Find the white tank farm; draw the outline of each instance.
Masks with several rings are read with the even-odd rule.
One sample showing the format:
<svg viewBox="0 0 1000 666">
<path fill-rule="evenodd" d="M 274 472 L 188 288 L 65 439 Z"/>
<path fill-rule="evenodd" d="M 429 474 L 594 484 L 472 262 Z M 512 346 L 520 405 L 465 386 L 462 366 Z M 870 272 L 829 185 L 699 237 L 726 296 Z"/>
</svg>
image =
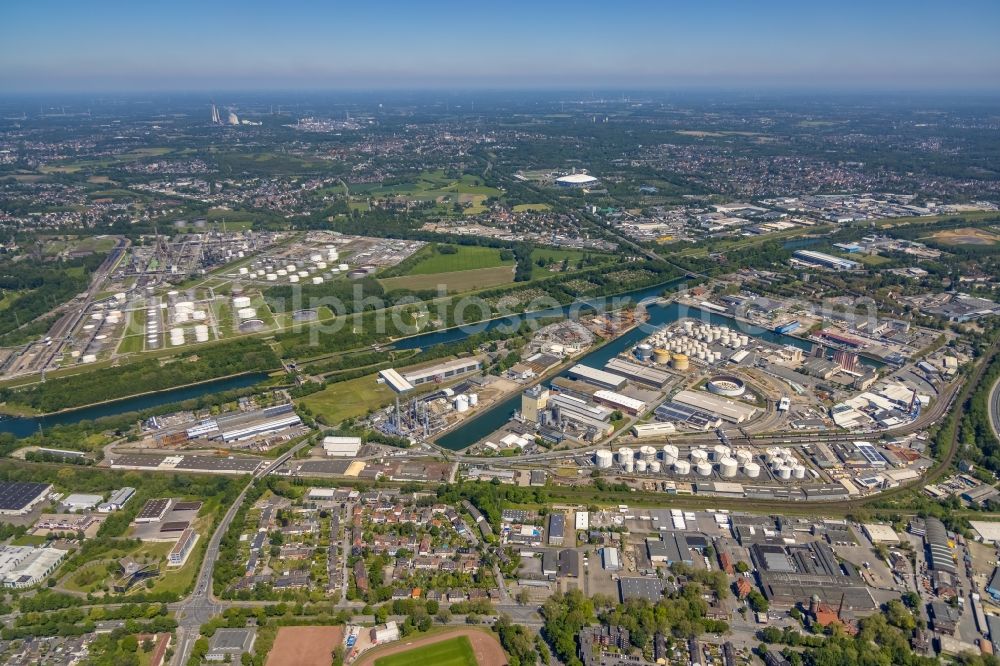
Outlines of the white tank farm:
<svg viewBox="0 0 1000 666">
<path fill-rule="evenodd" d="M 644 473 L 648 470 L 648 464 L 646 460 L 639 459 L 635 464 L 635 469 L 637 472 Z"/>
<path fill-rule="evenodd" d="M 281 277 L 284 277 L 288 275 L 288 271 L 284 269 L 280 269 L 276 271 L 277 275 Z"/>
<path fill-rule="evenodd" d="M 250 307 L 245 307 L 247 308 L 242 308 L 237 311 L 238 318 L 244 320 L 248 319 L 252 319 L 256 317 L 256 313 L 255 309 Z"/>
<path fill-rule="evenodd" d="M 194 329 L 196 341 L 200 342 L 204 342 L 208 341 L 209 337 L 209 330 L 207 325 L 196 325 Z"/>
<path fill-rule="evenodd" d="M 738 469 L 737 459 L 727 456 L 719 460 L 719 469 L 720 475 L 724 478 L 732 478 L 736 476 Z"/>
<path fill-rule="evenodd" d="M 192 313 L 192 319 L 196 321 L 203 321 L 207 320 L 207 312 L 203 310 L 197 310 Z"/>
<path fill-rule="evenodd" d="M 691 467 L 690 462 L 682 460 L 677 460 L 673 466 L 674 472 L 679 475 L 686 475 L 690 473 Z"/>
<path fill-rule="evenodd" d="M 758 478 L 760 474 L 761 470 L 760 465 L 755 462 L 749 462 L 744 466 L 743 470 L 745 474 L 748 478 Z"/>
<path fill-rule="evenodd" d="M 607 469 L 611 467 L 613 462 L 613 454 L 611 450 L 605 449 L 598 449 L 595 453 L 595 463 L 597 468 L 603 469 Z"/>
<path fill-rule="evenodd" d="M 322 255 L 318 253 L 315 253 L 310 255 L 310 261 L 314 262 L 318 262 L 322 260 Z"/>
<path fill-rule="evenodd" d="M 753 457 L 750 451 L 746 449 L 740 449 L 736 451 L 735 456 L 737 461 L 740 466 L 744 466 L 751 461 Z"/>
<path fill-rule="evenodd" d="M 325 270 L 327 267 L 327 263 L 323 261 L 320 261 L 315 264 L 317 270 Z"/>
<path fill-rule="evenodd" d="M 272 282 L 277 280 L 277 274 L 275 273 L 269 273 L 267 274 L 266 275 L 266 280 L 268 281 L 272 281 Z"/>
<path fill-rule="evenodd" d="M 710 476 L 712 471 L 712 466 L 708 461 L 703 461 L 698 463 L 695 467 L 696 473 L 701 476 Z"/>
<path fill-rule="evenodd" d="M 185 312 L 189 313 L 193 312 L 194 308 L 194 303 L 190 301 L 180 301 L 175 304 L 175 310 L 178 312 Z"/>
<path fill-rule="evenodd" d="M 716 462 L 720 461 L 723 457 L 728 457 L 730 453 L 730 447 L 722 444 L 718 444 L 713 447 L 712 452 L 711 459 Z"/>
<path fill-rule="evenodd" d="M 666 467 L 674 464 L 677 461 L 679 452 L 677 446 L 670 444 L 662 446 L 663 456 L 663 462 Z"/>
<path fill-rule="evenodd" d="M 191 313 L 185 310 L 177 310 L 174 315 L 174 321 L 180 323 L 184 323 L 189 321 Z"/>
<path fill-rule="evenodd" d="M 463 394 L 460 394 L 454 398 L 454 407 L 457 412 L 462 413 L 468 411 L 469 407 L 469 401 L 467 396 Z"/>
<path fill-rule="evenodd" d="M 697 464 L 708 460 L 708 454 L 704 449 L 696 448 L 691 450 L 690 455 L 690 459 L 692 463 Z"/>
<path fill-rule="evenodd" d="M 346 263 L 342 263 L 338 264 L 338 270 L 342 271 L 346 271 L 349 269 L 349 265 Z"/>
<path fill-rule="evenodd" d="M 647 463 L 654 461 L 656 458 L 656 450 L 653 446 L 646 445 L 639 448 L 639 457 Z"/>
<path fill-rule="evenodd" d="M 290 275 L 288 280 L 292 283 L 298 283 L 300 279 L 298 275 Z"/>
<path fill-rule="evenodd" d="M 624 472 L 628 473 L 632 473 L 634 470 L 635 463 L 634 459 L 630 458 L 625 460 L 623 464 L 623 468 Z"/>
<path fill-rule="evenodd" d="M 471 394 L 468 394 L 469 405 L 472 406 L 477 406 L 478 404 L 478 394 L 473 393 L 469 393 Z"/>
<path fill-rule="evenodd" d="M 765 453 L 765 459 L 768 464 L 772 464 L 776 461 L 781 461 L 781 449 L 778 447 L 769 447 Z"/>
<path fill-rule="evenodd" d="M 286 271 L 290 273 L 294 272 L 298 269 L 297 268 L 296 264 L 288 264 L 285 268 Z"/>
<path fill-rule="evenodd" d="M 618 450 L 618 459 L 620 464 L 624 464 L 626 461 L 630 461 L 634 459 L 634 452 L 631 448 L 625 447 L 620 447 Z"/>
<path fill-rule="evenodd" d="M 243 267 L 239 268 L 238 273 L 241 275 L 246 275 L 249 273 L 249 269 L 246 267 Z"/>
<path fill-rule="evenodd" d="M 82 356 L 81 361 L 83 363 L 91 363 L 96 362 L 97 358 L 95 354 L 87 354 Z"/>
<path fill-rule="evenodd" d="M 799 464 L 792 467 L 792 474 L 794 478 L 800 480 L 805 478 L 805 474 L 806 470 L 804 466 Z"/>
<path fill-rule="evenodd" d="M 787 464 L 782 463 L 776 471 L 778 478 L 782 480 L 789 480 L 791 477 L 791 469 Z"/>
<path fill-rule="evenodd" d="M 655 460 L 648 463 L 648 468 L 649 472 L 657 474 L 661 472 L 661 463 Z"/>
</svg>

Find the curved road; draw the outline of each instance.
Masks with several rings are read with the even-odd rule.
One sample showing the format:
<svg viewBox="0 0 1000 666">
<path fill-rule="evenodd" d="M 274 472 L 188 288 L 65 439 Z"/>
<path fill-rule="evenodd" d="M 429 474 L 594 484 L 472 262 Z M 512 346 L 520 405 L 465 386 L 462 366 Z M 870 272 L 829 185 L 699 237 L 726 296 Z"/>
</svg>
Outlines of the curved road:
<svg viewBox="0 0 1000 666">
<path fill-rule="evenodd" d="M 989 418 L 991 427 L 996 438 L 1000 440 L 1000 379 L 999 377 L 992 387 L 989 399 Z"/>
</svg>

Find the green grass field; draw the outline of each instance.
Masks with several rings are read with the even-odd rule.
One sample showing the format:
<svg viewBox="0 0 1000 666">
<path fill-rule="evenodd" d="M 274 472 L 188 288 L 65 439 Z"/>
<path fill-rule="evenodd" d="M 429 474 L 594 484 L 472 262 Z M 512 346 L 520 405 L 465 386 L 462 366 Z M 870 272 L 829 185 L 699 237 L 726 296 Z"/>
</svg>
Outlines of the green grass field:
<svg viewBox="0 0 1000 666">
<path fill-rule="evenodd" d="M 582 250 L 550 248 L 536 248 L 532 250 L 531 259 L 533 266 L 533 277 L 554 272 L 561 272 L 561 263 L 565 260 L 569 260 L 568 272 L 577 270 L 576 263 L 588 255 L 592 257 L 605 258 L 610 262 L 615 257 L 597 252 L 587 252 Z M 548 262 L 546 267 L 539 267 L 536 262 L 543 258 Z"/>
<path fill-rule="evenodd" d="M 323 390 L 301 398 L 300 402 L 310 409 L 315 415 L 323 415 L 329 423 L 339 423 L 346 419 L 364 415 L 371 409 L 379 408 L 393 401 L 393 393 L 386 385 L 376 383 L 376 375 L 372 374 L 346 381 L 332 384 Z"/>
<path fill-rule="evenodd" d="M 550 210 L 551 208 L 550 204 L 540 203 L 534 203 L 532 204 L 519 204 L 513 206 L 513 212 L 517 213 L 526 212 L 542 212 Z"/>
<path fill-rule="evenodd" d="M 514 274 L 512 265 L 503 265 L 494 267 L 419 275 L 410 275 L 401 277 L 380 279 L 380 283 L 387 292 L 399 289 L 406 289 L 415 291 L 430 290 L 436 290 L 439 285 L 444 285 L 449 293 L 456 293 L 488 288 L 509 283 L 513 281 Z"/>
<path fill-rule="evenodd" d="M 432 250 L 421 250 L 427 254 L 409 271 L 409 275 L 424 275 L 495 267 L 500 266 L 513 266 L 514 260 L 503 261 L 500 257 L 500 249 L 470 246 L 454 246 L 458 251 L 453 254 L 445 254 Z"/>
<path fill-rule="evenodd" d="M 408 651 L 395 654 L 376 659 L 375 666 L 411 666 L 415 664 L 424 664 L 436 666 L 479 666 L 468 638 L 463 635 L 452 639 L 445 640 Z"/>
</svg>

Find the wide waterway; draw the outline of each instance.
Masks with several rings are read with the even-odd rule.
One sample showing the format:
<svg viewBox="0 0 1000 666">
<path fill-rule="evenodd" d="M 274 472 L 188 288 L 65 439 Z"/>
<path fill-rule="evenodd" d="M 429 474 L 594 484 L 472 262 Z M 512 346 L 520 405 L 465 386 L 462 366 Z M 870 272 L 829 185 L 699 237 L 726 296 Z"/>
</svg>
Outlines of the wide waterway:
<svg viewBox="0 0 1000 666">
<path fill-rule="evenodd" d="M 198 398 L 208 394 L 217 393 L 248 387 L 263 381 L 268 375 L 262 372 L 234 376 L 187 386 L 122 399 L 38 417 L 8 417 L 0 420 L 0 432 L 11 433 L 20 438 L 29 436 L 43 429 L 54 426 L 74 424 L 86 420 L 93 420 L 133 412 L 139 412 L 169 404 Z"/>
</svg>

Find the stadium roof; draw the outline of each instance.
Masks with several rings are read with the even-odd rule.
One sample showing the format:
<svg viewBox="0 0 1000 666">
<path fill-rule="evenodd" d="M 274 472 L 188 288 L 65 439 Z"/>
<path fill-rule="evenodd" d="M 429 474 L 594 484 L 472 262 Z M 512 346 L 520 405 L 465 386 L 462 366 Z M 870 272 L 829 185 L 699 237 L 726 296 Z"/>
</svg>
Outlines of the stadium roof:
<svg viewBox="0 0 1000 666">
<path fill-rule="evenodd" d="M 597 182 L 597 178 L 587 174 L 577 173 L 575 174 L 571 174 L 557 178 L 556 181 L 558 182 L 574 184 L 585 184 Z"/>
</svg>

